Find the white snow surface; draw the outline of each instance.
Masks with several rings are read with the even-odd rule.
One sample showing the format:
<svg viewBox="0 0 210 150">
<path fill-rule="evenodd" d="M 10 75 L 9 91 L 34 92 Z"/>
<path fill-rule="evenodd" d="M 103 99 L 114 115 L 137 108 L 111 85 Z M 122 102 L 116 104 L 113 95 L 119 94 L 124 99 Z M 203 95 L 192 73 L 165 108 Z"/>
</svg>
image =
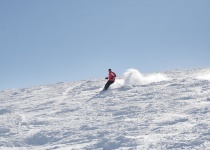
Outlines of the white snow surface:
<svg viewBox="0 0 210 150">
<path fill-rule="evenodd" d="M 134 69 L 128 69 L 122 77 L 118 77 L 115 83 L 105 92 L 100 92 L 106 82 L 104 79 L 98 79 L 86 81 L 81 81 L 69 83 L 59 83 L 50 85 L 19 89 L 0 91 L 0 100 L 1 104 L 0 111 L 0 149 L 5 150 L 66 150 L 110 150 L 114 149 L 123 150 L 163 150 L 165 149 L 206 150 L 210 149 L 210 74 L 210 67 L 205 69 L 183 70 L 177 70 L 144 75 Z"/>
</svg>

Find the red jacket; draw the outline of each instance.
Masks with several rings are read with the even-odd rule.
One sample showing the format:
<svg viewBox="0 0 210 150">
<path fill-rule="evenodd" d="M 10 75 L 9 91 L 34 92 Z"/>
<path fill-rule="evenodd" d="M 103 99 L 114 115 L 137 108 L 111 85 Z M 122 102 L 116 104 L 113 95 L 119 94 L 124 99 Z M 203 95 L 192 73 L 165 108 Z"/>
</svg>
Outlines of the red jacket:
<svg viewBox="0 0 210 150">
<path fill-rule="evenodd" d="M 113 81 L 114 83 L 116 75 L 114 72 L 110 71 L 109 74 L 108 80 L 111 81 Z"/>
</svg>

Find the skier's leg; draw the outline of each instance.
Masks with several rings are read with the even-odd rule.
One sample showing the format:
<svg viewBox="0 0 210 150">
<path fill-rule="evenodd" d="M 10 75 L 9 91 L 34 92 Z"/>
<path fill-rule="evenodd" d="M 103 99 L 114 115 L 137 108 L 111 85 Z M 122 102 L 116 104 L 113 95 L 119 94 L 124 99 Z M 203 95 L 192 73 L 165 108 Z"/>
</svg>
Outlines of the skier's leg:
<svg viewBox="0 0 210 150">
<path fill-rule="evenodd" d="M 114 83 L 113 81 L 107 81 L 107 83 L 105 85 L 104 90 L 107 90 L 108 89 L 110 85 Z"/>
<path fill-rule="evenodd" d="M 109 86 L 109 81 L 107 81 L 107 83 L 105 85 L 103 90 L 107 90 Z"/>
</svg>

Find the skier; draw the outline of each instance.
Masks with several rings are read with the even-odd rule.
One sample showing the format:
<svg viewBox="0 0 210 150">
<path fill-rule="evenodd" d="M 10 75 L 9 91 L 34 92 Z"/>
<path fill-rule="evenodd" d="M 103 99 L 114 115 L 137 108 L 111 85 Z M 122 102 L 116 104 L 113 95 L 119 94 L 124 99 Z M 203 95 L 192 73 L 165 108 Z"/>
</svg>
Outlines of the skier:
<svg viewBox="0 0 210 150">
<path fill-rule="evenodd" d="M 113 84 L 115 81 L 116 74 L 114 72 L 113 73 L 111 69 L 108 70 L 109 74 L 108 77 L 104 78 L 107 79 L 108 79 L 108 80 L 104 87 L 103 91 L 107 90 L 111 84 Z"/>
</svg>

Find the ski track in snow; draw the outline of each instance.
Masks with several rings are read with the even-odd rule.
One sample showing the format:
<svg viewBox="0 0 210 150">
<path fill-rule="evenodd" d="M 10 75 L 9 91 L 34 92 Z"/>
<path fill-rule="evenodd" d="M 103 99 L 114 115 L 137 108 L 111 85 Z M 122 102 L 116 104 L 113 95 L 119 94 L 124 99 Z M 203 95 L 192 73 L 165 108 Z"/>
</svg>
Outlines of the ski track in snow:
<svg viewBox="0 0 210 150">
<path fill-rule="evenodd" d="M 100 93 L 106 81 L 102 80 L 81 81 L 70 83 L 58 83 L 58 84 L 12 90 L 0 91 L 0 102 L 1 100 L 0 115 L 1 122 L 0 127 L 0 149 L 37 150 L 52 150 L 56 149 L 63 150 L 77 149 L 94 150 L 109 150 L 113 149 L 128 150 L 145 150 L 152 149 L 156 150 L 169 149 L 184 149 L 188 150 L 197 149 L 210 149 L 210 83 L 206 75 L 210 69 L 197 69 L 193 70 L 186 70 L 182 71 L 178 70 L 165 72 L 163 74 L 168 77 L 167 80 L 157 80 L 160 82 L 156 82 L 154 77 L 152 82 L 148 82 L 141 84 L 125 86 L 123 79 L 117 79 L 116 83 L 112 85 L 108 91 Z M 146 80 L 145 77 L 140 79 Z M 124 85 L 124 88 L 119 86 Z"/>
</svg>

